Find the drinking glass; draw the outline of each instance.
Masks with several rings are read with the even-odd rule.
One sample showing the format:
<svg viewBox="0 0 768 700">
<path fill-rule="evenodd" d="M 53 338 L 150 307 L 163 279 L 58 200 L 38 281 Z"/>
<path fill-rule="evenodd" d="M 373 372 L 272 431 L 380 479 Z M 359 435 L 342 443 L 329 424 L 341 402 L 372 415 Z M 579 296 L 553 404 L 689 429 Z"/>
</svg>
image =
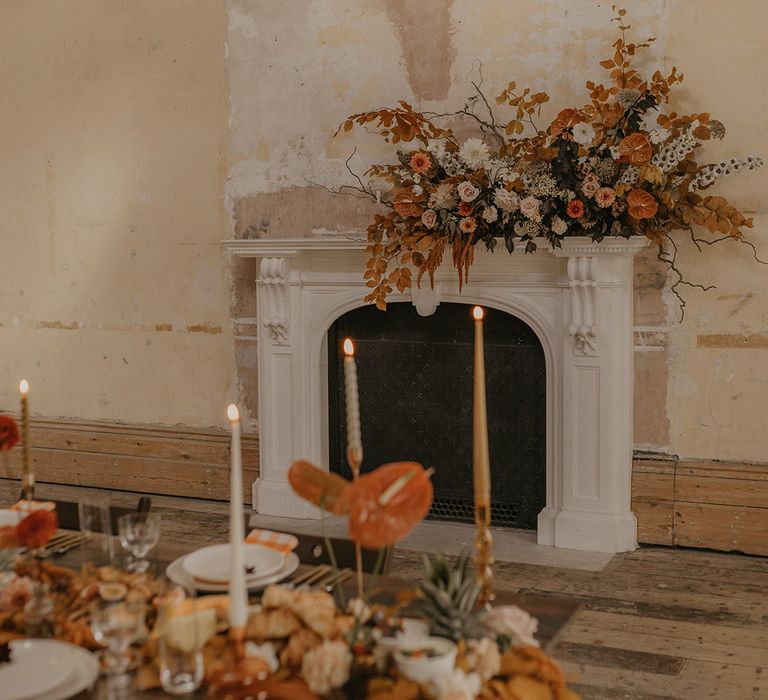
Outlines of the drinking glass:
<svg viewBox="0 0 768 700">
<path fill-rule="evenodd" d="M 137 638 L 143 628 L 145 613 L 145 603 L 143 599 L 128 599 L 117 602 L 98 600 L 90 608 L 91 622 L 91 630 L 96 641 L 107 649 L 104 659 L 104 672 L 108 675 L 106 691 L 108 696 L 115 697 L 123 690 L 131 687 L 131 679 L 128 672 L 131 663 L 130 646 Z"/>
<path fill-rule="evenodd" d="M 132 559 L 128 566 L 129 571 L 144 572 L 150 564 L 146 558 L 148 553 L 158 544 L 160 536 L 160 517 L 158 513 L 135 512 L 121 516 L 118 520 L 118 530 L 122 546 L 131 553 Z"/>
<path fill-rule="evenodd" d="M 204 675 L 204 660 L 202 650 L 212 631 L 215 635 L 215 613 L 210 616 L 211 610 L 196 611 L 187 604 L 185 612 L 180 610 L 181 602 L 174 604 L 166 603 L 166 608 L 159 610 L 159 615 L 166 615 L 166 622 L 162 627 L 163 631 L 158 641 L 160 679 L 163 690 L 169 694 L 179 696 L 191 693 L 200 688 Z M 205 629 L 211 625 L 213 630 Z M 185 598 L 190 597 L 187 591 Z M 183 597 L 176 600 L 182 601 Z"/>
<path fill-rule="evenodd" d="M 108 498 L 102 494 L 92 494 L 78 502 L 78 511 L 79 527 L 82 534 L 88 537 L 101 552 L 111 566 L 114 562 L 114 545 L 112 524 L 110 514 L 110 507 Z M 87 556 L 86 548 L 84 547 L 80 550 Z"/>
</svg>

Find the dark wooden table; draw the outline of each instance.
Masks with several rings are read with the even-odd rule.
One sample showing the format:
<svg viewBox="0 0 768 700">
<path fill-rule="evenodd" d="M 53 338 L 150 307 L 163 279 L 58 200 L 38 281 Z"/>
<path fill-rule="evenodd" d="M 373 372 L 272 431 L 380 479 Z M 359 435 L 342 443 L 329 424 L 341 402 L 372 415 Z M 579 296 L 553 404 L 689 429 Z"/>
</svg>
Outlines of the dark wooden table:
<svg viewBox="0 0 768 700">
<path fill-rule="evenodd" d="M 494 605 L 516 605 L 529 613 L 539 621 L 537 637 L 544 650 L 550 650 L 555 646 L 568 621 L 579 608 L 579 604 L 566 599 L 532 594 L 523 594 L 500 591 L 497 595 Z M 63 555 L 47 559 L 52 563 L 73 568 L 79 568 L 84 560 L 89 560 L 98 566 L 106 562 L 101 552 L 91 544 L 73 549 Z M 413 588 L 413 583 L 400 578 L 389 576 L 382 576 L 376 581 L 374 598 L 380 600 L 393 599 L 398 592 Z M 161 545 L 156 552 L 157 556 L 152 561 L 153 574 L 163 576 L 168 564 L 176 557 L 186 553 L 175 548 L 171 551 Z M 154 700 L 165 697 L 172 697 L 159 690 L 137 691 L 131 697 L 137 700 Z M 94 691 L 82 693 L 75 700 L 95 700 L 100 697 L 98 686 Z M 355 590 L 353 582 L 343 586 L 348 599 L 354 595 Z M 206 697 L 204 689 L 186 697 L 196 700 Z M 301 564 L 296 575 L 310 569 L 313 565 Z M 119 543 L 115 543 L 119 552 Z"/>
</svg>

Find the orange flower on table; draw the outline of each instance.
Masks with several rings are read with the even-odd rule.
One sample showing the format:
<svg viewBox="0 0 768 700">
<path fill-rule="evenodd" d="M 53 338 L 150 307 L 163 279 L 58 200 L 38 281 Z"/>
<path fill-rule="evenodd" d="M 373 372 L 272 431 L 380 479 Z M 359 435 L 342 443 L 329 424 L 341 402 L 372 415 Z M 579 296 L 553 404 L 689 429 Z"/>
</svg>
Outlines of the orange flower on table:
<svg viewBox="0 0 768 700">
<path fill-rule="evenodd" d="M 575 219 L 583 216 L 585 209 L 584 204 L 581 200 L 577 199 L 572 199 L 568 204 L 566 210 L 568 216 Z"/>
<path fill-rule="evenodd" d="M 56 513 L 48 510 L 41 509 L 34 511 L 22 520 L 16 527 L 17 538 L 20 545 L 33 549 L 45 546 L 54 534 L 58 526 Z"/>
<path fill-rule="evenodd" d="M 11 449 L 19 442 L 19 434 L 17 425 L 15 421 L 9 417 L 0 415 L 0 451 L 6 451 Z"/>
<path fill-rule="evenodd" d="M 470 216 L 461 219 L 459 223 L 460 230 L 464 233 L 473 233 L 476 229 L 476 221 L 474 217 Z"/>
<path fill-rule="evenodd" d="M 656 213 L 658 209 L 658 205 L 654 197 L 649 193 L 642 189 L 637 188 L 630 191 L 627 196 L 627 203 L 630 216 L 635 219 L 640 220 L 653 217 Z"/>
<path fill-rule="evenodd" d="M 418 174 L 425 174 L 431 167 L 432 163 L 430 158 L 425 152 L 418 151 L 413 153 L 409 162 L 411 169 Z"/>
<path fill-rule="evenodd" d="M 460 216 L 464 217 L 468 216 L 472 213 L 473 209 L 473 205 L 468 202 L 460 202 L 457 209 Z"/>
<path fill-rule="evenodd" d="M 569 134 L 562 134 L 564 130 L 569 128 L 580 122 L 581 118 L 576 110 L 568 108 L 560 111 L 549 127 L 549 133 L 553 136 L 563 135 L 563 138 L 570 140 L 573 137 Z"/>
<path fill-rule="evenodd" d="M 646 136 L 641 133 L 633 133 L 623 139 L 619 144 L 619 153 L 625 160 L 633 165 L 642 165 L 650 161 L 653 153 L 652 145 Z"/>
</svg>

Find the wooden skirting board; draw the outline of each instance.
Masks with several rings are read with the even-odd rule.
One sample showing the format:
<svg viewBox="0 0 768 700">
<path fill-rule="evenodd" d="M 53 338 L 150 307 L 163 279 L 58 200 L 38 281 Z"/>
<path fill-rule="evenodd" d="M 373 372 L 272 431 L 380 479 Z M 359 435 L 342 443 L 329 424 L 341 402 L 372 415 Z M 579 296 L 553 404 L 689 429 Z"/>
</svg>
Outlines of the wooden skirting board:
<svg viewBox="0 0 768 700">
<path fill-rule="evenodd" d="M 763 555 L 768 555 L 768 465 L 677 460 L 635 459 L 633 464 L 632 507 L 638 519 L 638 538 L 641 543 L 688 546 Z"/>
<path fill-rule="evenodd" d="M 226 430 L 130 425 L 111 423 L 56 420 L 32 420 L 30 430 L 31 453 L 38 482 L 88 486 L 148 493 L 222 500 L 229 499 L 230 437 Z M 244 495 L 249 503 L 251 499 L 251 484 L 259 475 L 258 436 L 244 435 L 242 441 Z M 0 459 L 0 476 L 20 478 L 21 450 L 16 448 L 6 460 Z"/>
</svg>

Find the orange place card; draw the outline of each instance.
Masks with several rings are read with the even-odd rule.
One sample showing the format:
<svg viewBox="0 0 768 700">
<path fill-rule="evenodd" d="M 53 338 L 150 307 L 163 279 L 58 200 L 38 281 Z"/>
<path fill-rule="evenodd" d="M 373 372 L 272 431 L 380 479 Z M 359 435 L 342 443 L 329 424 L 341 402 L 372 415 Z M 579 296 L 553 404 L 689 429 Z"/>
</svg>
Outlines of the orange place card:
<svg viewBox="0 0 768 700">
<path fill-rule="evenodd" d="M 34 501 L 30 502 L 24 499 L 23 499 L 11 506 L 11 510 L 16 511 L 23 511 L 28 512 L 38 510 L 46 510 L 51 512 L 56 510 L 56 504 L 52 501 Z"/>
<path fill-rule="evenodd" d="M 298 546 L 298 540 L 294 535 L 268 530 L 258 529 L 254 529 L 245 537 L 245 542 L 249 544 L 257 544 L 274 549 L 286 555 Z"/>
</svg>

